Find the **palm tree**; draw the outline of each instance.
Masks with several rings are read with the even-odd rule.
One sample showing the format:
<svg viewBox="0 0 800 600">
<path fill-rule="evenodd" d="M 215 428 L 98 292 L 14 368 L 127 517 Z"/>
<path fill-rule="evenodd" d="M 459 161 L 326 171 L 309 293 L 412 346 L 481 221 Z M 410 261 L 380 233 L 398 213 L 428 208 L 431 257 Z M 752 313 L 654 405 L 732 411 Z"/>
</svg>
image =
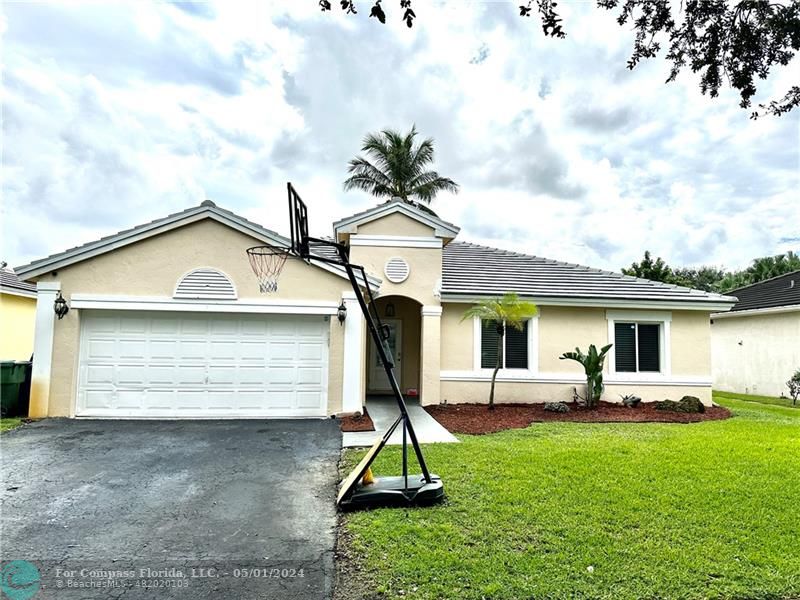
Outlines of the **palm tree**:
<svg viewBox="0 0 800 600">
<path fill-rule="evenodd" d="M 489 410 L 494 410 L 494 396 L 496 377 L 503 363 L 504 337 L 506 327 L 510 326 L 521 331 L 526 320 L 536 316 L 538 310 L 535 304 L 520 300 L 517 294 L 509 292 L 505 294 L 500 298 L 482 301 L 468 309 L 462 316 L 462 321 L 476 317 L 496 323 L 496 330 L 498 337 L 498 349 L 495 368 L 492 375 L 488 406 Z"/>
<path fill-rule="evenodd" d="M 428 138 L 415 145 L 415 138 L 418 133 L 414 125 L 406 136 L 394 130 L 385 129 L 379 133 L 370 133 L 364 139 L 362 149 L 366 156 L 358 156 L 350 161 L 348 167 L 349 176 L 344 183 L 344 190 L 361 190 L 379 197 L 393 198 L 398 197 L 411 204 L 418 202 L 429 204 L 439 191 L 458 192 L 459 186 L 453 180 L 439 175 L 436 171 L 425 169 L 433 161 L 434 143 L 432 138 Z"/>
</svg>

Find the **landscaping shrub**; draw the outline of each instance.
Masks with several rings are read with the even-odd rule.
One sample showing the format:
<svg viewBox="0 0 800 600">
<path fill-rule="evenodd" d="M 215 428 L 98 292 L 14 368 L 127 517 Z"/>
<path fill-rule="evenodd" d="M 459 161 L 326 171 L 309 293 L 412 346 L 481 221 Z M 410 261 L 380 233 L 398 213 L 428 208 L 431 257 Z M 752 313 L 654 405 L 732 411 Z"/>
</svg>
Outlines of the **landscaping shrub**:
<svg viewBox="0 0 800 600">
<path fill-rule="evenodd" d="M 547 411 L 561 413 L 565 413 L 569 412 L 569 407 L 566 403 L 562 402 L 546 402 L 544 405 L 544 410 Z"/>
<path fill-rule="evenodd" d="M 631 394 L 621 395 L 622 402 L 625 406 L 630 408 L 634 408 L 640 404 L 642 400 L 641 398 L 635 395 Z"/>
<path fill-rule="evenodd" d="M 693 413 L 705 413 L 705 407 L 701 401 L 696 397 L 686 395 L 680 400 L 679 405 L 684 409 L 680 412 Z"/>
<path fill-rule="evenodd" d="M 798 398 L 800 398 L 800 369 L 798 369 L 786 384 L 789 389 L 792 400 L 792 406 L 796 405 Z"/>
<path fill-rule="evenodd" d="M 655 409 L 658 410 L 687 413 L 705 413 L 705 408 L 701 401 L 697 397 L 689 396 L 685 396 L 679 401 L 675 401 L 667 399 L 656 403 Z"/>
</svg>

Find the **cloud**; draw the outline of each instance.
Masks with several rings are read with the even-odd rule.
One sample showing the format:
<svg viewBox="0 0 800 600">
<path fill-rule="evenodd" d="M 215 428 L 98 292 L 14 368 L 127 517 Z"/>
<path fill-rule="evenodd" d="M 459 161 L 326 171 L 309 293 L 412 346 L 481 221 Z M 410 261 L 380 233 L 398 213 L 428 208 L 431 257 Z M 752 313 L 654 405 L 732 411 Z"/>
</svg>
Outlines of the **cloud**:
<svg viewBox="0 0 800 600">
<path fill-rule="evenodd" d="M 754 257 L 797 248 L 800 113 L 751 122 L 735 94 L 725 90 L 716 101 L 700 95 L 695 77 L 687 73 L 665 86 L 666 64 L 659 57 L 630 72 L 624 67 L 634 39 L 615 23 L 613 13 L 579 3 L 563 4 L 566 40 L 545 39 L 534 19 L 519 19 L 513 6 L 494 2 L 420 6 L 413 30 L 391 17 L 384 27 L 362 14 L 320 13 L 315 3 L 255 3 L 245 11 L 231 3 L 7 3 L 3 8 L 7 28 L 4 41 L 2 254 L 13 265 L 197 204 L 207 197 L 274 230 L 286 231 L 285 182 L 291 179 L 310 206 L 313 234 L 329 234 L 331 221 L 377 203 L 373 197 L 341 190 L 348 160 L 358 153 L 364 133 L 389 127 L 407 131 L 415 123 L 422 135 L 435 137 L 437 170 L 461 183 L 461 194 L 439 196 L 434 207 L 442 217 L 462 226 L 462 239 L 618 271 L 649 249 L 672 264 L 744 266 Z M 760 95 L 768 99 L 788 87 L 793 64 L 761 83 Z"/>
</svg>

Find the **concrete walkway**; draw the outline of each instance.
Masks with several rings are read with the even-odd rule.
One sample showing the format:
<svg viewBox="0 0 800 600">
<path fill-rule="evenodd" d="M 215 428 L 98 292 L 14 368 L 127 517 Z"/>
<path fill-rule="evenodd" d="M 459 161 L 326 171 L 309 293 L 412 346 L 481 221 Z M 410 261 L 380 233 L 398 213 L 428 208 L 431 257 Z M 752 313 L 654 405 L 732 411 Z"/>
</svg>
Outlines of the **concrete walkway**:
<svg viewBox="0 0 800 600">
<path fill-rule="evenodd" d="M 343 447 L 369 447 L 386 432 L 399 415 L 399 410 L 393 397 L 370 397 L 367 401 L 367 410 L 375 426 L 375 431 L 365 432 L 343 432 L 342 443 Z M 408 411 L 419 443 L 456 443 L 460 441 L 427 413 L 416 401 L 407 402 Z M 400 445 L 402 441 L 402 427 L 399 425 L 388 441 L 388 445 Z"/>
</svg>

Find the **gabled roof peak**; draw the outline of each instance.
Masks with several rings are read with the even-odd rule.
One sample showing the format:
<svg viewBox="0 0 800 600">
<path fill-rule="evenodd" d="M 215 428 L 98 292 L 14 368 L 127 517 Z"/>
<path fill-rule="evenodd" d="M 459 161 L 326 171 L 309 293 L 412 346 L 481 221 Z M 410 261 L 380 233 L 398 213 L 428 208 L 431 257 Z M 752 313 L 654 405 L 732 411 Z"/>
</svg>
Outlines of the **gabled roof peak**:
<svg viewBox="0 0 800 600">
<path fill-rule="evenodd" d="M 459 231 L 459 227 L 440 218 L 427 206 L 411 203 L 398 198 L 393 199 L 366 210 L 333 222 L 335 238 L 342 234 L 354 233 L 359 226 L 395 213 L 400 213 L 432 228 L 436 236 L 449 239 L 455 238 Z"/>
</svg>

